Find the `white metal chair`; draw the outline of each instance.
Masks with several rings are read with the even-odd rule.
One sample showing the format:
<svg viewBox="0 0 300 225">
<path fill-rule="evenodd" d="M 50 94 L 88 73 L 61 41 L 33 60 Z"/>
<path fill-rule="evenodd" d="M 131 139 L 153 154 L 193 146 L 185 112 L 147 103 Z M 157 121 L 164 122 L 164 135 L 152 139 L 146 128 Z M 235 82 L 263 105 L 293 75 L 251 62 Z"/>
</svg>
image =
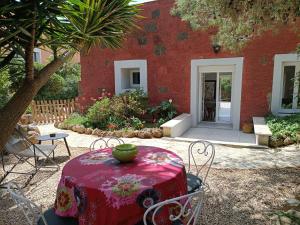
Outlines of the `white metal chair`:
<svg viewBox="0 0 300 225">
<path fill-rule="evenodd" d="M 144 225 L 161 225 L 165 224 L 180 225 L 196 225 L 200 220 L 202 210 L 204 203 L 204 188 L 200 188 L 199 190 L 190 194 L 185 195 L 178 197 L 166 200 L 155 204 L 148 208 L 144 214 L 143 219 Z"/>
<path fill-rule="evenodd" d="M 43 214 L 42 208 L 38 206 L 27 198 L 25 197 L 24 193 L 20 187 L 15 183 L 11 183 L 13 182 L 7 184 L 7 189 L 18 208 L 20 208 L 24 215 L 29 225 L 78 225 L 78 220 L 73 218 L 63 218 L 56 216 L 53 209 L 46 210 Z"/>
<path fill-rule="evenodd" d="M 117 146 L 115 145 L 125 144 L 125 143 L 122 139 L 115 137 L 110 137 L 106 138 L 100 138 L 92 142 L 89 148 L 90 150 L 91 151 L 99 149 L 110 148 Z"/>
<path fill-rule="evenodd" d="M 6 152 L 14 156 L 17 160 L 8 170 L 5 165 L 4 154 L 3 150 L 1 153 L 2 167 L 3 167 L 4 175 L 0 180 L 0 185 L 6 177 L 11 173 L 20 174 L 30 175 L 30 179 L 37 173 L 39 169 L 44 168 L 54 168 L 55 170 L 59 170 L 59 165 L 50 157 L 53 153 L 57 145 L 43 145 L 35 144 L 31 143 L 21 131 L 16 128 L 14 134 L 6 144 L 4 148 Z M 14 171 L 16 166 L 24 162 L 25 162 L 34 168 L 34 171 L 26 172 L 18 172 Z M 38 162 L 38 158 L 45 158 L 44 162 Z M 51 162 L 52 166 L 46 165 L 46 161 Z M 34 163 L 29 161 L 30 159 L 34 159 Z"/>
<path fill-rule="evenodd" d="M 206 185 L 207 188 L 208 186 L 206 183 L 206 179 L 207 177 L 215 156 L 215 148 L 213 144 L 207 141 L 205 141 L 199 140 L 201 141 L 196 141 L 191 143 L 189 146 L 188 152 L 189 156 L 188 158 L 189 160 L 187 174 L 188 193 L 191 193 L 197 191 L 201 186 Z"/>
</svg>

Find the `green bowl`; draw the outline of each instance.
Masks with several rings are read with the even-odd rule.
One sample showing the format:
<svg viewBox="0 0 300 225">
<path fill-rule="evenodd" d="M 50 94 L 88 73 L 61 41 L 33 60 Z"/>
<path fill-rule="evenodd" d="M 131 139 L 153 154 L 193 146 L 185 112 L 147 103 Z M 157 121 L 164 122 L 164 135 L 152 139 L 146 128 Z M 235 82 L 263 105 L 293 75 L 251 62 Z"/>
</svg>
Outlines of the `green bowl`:
<svg viewBox="0 0 300 225">
<path fill-rule="evenodd" d="M 137 155 L 138 151 L 137 147 L 135 145 L 129 144 L 121 144 L 123 145 L 119 145 L 114 148 L 113 149 L 112 153 L 113 157 L 120 161 L 121 162 L 130 162 L 134 160 Z"/>
<path fill-rule="evenodd" d="M 121 144 L 119 146 L 118 144 L 115 148 L 118 150 L 123 151 L 130 151 L 136 149 L 136 146 L 132 144 Z"/>
</svg>

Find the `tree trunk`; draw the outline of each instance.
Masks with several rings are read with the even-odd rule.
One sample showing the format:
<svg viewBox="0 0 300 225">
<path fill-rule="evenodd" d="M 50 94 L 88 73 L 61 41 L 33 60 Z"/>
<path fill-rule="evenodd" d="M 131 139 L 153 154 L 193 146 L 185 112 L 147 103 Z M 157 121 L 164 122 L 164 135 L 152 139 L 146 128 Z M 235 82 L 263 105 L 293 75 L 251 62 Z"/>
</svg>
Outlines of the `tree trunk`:
<svg viewBox="0 0 300 225">
<path fill-rule="evenodd" d="M 0 132 L 1 130 L 0 139 L 0 152 L 2 151 L 4 146 L 19 120 L 30 104 L 33 99 L 40 89 L 42 87 L 46 84 L 52 74 L 56 72 L 65 62 L 71 59 L 75 52 L 70 52 L 62 57 L 60 57 L 50 63 L 41 70 L 33 80 L 29 80 L 25 79 L 23 84 L 18 90 L 7 104 L 0 111 Z"/>
</svg>

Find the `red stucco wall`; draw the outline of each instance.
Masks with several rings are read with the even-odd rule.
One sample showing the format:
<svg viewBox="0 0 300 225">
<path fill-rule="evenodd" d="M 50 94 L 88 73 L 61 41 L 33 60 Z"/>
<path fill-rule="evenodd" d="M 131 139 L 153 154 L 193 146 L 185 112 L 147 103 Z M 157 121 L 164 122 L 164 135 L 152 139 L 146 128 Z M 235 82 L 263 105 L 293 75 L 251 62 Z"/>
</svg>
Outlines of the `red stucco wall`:
<svg viewBox="0 0 300 225">
<path fill-rule="evenodd" d="M 190 85 L 191 59 L 214 58 L 218 58 L 244 56 L 243 80 L 241 112 L 241 123 L 250 120 L 252 116 L 262 116 L 268 113 L 268 94 L 272 91 L 273 68 L 273 59 L 275 54 L 294 52 L 299 39 L 291 30 L 284 28 L 277 34 L 270 32 L 259 38 L 251 42 L 247 48 L 240 54 L 232 54 L 222 51 L 216 55 L 212 50 L 210 37 L 214 31 L 212 30 L 206 32 L 192 31 L 187 24 L 183 22 L 178 18 L 170 15 L 170 9 L 173 4 L 173 0 L 161 0 L 144 4 L 142 14 L 145 18 L 140 23 L 141 30 L 135 30 L 128 37 L 124 44 L 122 49 L 114 50 L 95 48 L 90 51 L 88 55 L 81 55 L 82 74 L 81 87 L 81 96 L 80 100 L 81 104 L 86 105 L 91 103 L 90 97 L 99 97 L 103 88 L 114 93 L 114 60 L 146 59 L 148 67 L 148 92 L 151 103 L 157 103 L 166 99 L 172 98 L 177 106 L 180 112 L 190 112 Z M 165 50 L 164 54 L 158 56 L 154 52 L 157 45 L 164 46 Z M 144 36 L 147 40 L 147 44 L 143 45 L 139 45 L 138 38 Z M 187 33 L 187 39 L 179 40 L 178 35 L 183 32 Z M 152 24 L 156 24 L 156 31 L 147 29 Z M 156 9 L 160 12 L 159 18 Z"/>
</svg>

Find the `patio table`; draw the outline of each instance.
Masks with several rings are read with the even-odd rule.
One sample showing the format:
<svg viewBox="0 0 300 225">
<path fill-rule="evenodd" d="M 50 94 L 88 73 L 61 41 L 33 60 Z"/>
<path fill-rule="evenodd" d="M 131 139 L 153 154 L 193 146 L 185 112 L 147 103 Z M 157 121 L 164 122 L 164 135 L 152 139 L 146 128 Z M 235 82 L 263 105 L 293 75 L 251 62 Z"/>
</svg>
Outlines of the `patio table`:
<svg viewBox="0 0 300 225">
<path fill-rule="evenodd" d="M 110 148 L 89 152 L 73 159 L 68 162 L 63 169 L 61 179 L 57 189 L 55 205 L 55 211 L 57 215 L 65 217 L 78 217 L 80 225 L 136 225 L 143 224 L 142 219 L 144 213 L 148 207 L 160 201 L 186 194 L 187 192 L 186 175 L 184 166 L 181 158 L 172 152 L 158 147 L 142 146 L 138 146 L 139 153 L 134 161 L 129 163 L 121 163 L 112 157 L 112 149 Z"/>
<path fill-rule="evenodd" d="M 50 141 L 51 139 L 52 145 L 54 145 L 54 141 L 56 140 L 63 139 L 68 152 L 68 155 L 71 156 L 71 153 L 66 139 L 69 135 L 65 133 L 55 133 L 55 135 L 53 136 L 49 135 L 51 134 L 45 135 L 40 135 L 38 138 L 39 144 L 41 144 L 43 140 L 44 141 Z M 54 157 L 54 150 L 53 152 L 53 159 Z"/>
</svg>

